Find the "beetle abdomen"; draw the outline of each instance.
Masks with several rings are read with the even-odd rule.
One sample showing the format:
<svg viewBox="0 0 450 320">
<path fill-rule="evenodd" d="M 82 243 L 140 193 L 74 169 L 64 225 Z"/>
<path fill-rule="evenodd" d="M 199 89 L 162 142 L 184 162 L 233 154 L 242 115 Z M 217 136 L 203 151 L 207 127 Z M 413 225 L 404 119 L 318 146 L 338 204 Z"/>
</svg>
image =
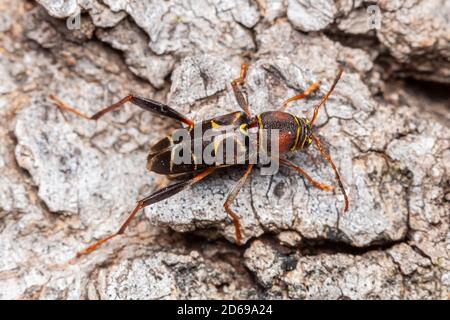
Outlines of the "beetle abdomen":
<svg viewBox="0 0 450 320">
<path fill-rule="evenodd" d="M 158 142 L 151 148 L 151 152 L 148 157 L 147 169 L 159 174 L 170 175 L 192 172 L 203 170 L 209 167 L 221 167 L 236 164 L 248 159 L 248 135 L 247 131 L 249 119 L 244 112 L 235 112 L 198 123 L 186 129 L 189 141 L 179 141 L 171 136 L 165 137 Z"/>
</svg>

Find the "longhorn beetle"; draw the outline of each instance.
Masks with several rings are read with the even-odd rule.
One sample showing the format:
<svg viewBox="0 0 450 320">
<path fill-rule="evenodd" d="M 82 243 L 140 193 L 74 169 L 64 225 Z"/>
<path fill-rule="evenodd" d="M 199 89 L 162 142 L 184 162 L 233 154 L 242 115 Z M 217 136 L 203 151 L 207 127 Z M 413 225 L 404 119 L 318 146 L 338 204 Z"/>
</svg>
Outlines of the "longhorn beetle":
<svg viewBox="0 0 450 320">
<path fill-rule="evenodd" d="M 167 105 L 153 100 L 133 95 L 129 95 L 117 102 L 99 111 L 92 116 L 88 116 L 69 106 L 51 94 L 49 97 L 60 109 L 89 120 L 95 120 L 129 102 L 143 109 L 159 115 L 174 119 L 186 125 L 186 129 L 190 132 L 200 127 L 202 132 L 212 128 L 230 127 L 236 129 L 231 137 L 237 139 L 239 135 L 247 135 L 249 129 L 256 128 L 257 132 L 256 137 L 259 142 L 261 130 L 278 130 L 279 158 L 279 163 L 296 171 L 315 187 L 325 191 L 333 191 L 333 187 L 321 183 L 313 179 L 301 168 L 281 156 L 290 151 L 306 150 L 312 143 L 333 169 L 337 182 L 344 197 L 344 211 L 348 211 L 348 197 L 341 181 L 340 175 L 330 156 L 323 148 L 318 138 L 313 134 L 315 122 L 320 108 L 328 99 L 342 75 L 344 69 L 340 69 L 329 90 L 321 100 L 314 108 L 311 119 L 298 117 L 284 111 L 289 103 L 306 97 L 319 88 L 320 81 L 314 83 L 305 91 L 286 100 L 278 110 L 266 112 L 254 116 L 250 114 L 246 92 L 244 87 L 247 70 L 247 64 L 242 64 L 239 77 L 232 81 L 231 85 L 236 99 L 242 110 L 216 117 L 211 119 L 196 123 Z M 104 243 L 117 236 L 123 234 L 130 222 L 140 210 L 145 207 L 170 197 L 208 176 L 217 169 L 228 165 L 219 165 L 193 162 L 189 164 L 173 164 L 173 150 L 176 145 L 171 136 L 167 136 L 151 147 L 151 151 L 148 157 L 147 168 L 156 173 L 170 176 L 175 175 L 182 178 L 181 181 L 165 187 L 138 201 L 136 206 L 128 216 L 117 232 L 97 241 L 83 250 L 77 253 L 77 257 L 91 252 Z M 246 171 L 228 195 L 224 204 L 224 208 L 234 224 L 236 243 L 241 245 L 241 227 L 238 215 L 230 209 L 230 205 L 235 199 L 253 168 L 254 164 L 246 163 Z M 249 145 L 240 143 L 240 148 L 245 150 Z"/>
</svg>

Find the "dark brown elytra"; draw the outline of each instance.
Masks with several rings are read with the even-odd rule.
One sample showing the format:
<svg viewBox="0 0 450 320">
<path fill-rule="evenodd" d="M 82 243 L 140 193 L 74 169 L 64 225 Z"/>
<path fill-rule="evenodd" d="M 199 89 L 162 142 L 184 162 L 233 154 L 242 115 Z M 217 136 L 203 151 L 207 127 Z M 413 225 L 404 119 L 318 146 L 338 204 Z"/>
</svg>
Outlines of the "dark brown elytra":
<svg viewBox="0 0 450 320">
<path fill-rule="evenodd" d="M 243 89 L 248 66 L 242 63 L 240 76 L 230 83 L 237 101 L 242 110 L 196 123 L 165 104 L 146 98 L 130 95 L 96 113 L 90 117 L 67 105 L 53 95 L 48 96 L 60 109 L 89 120 L 96 120 L 111 111 L 123 106 L 126 102 L 130 102 L 146 110 L 159 115 L 174 119 L 186 125 L 189 132 L 193 132 L 195 128 L 200 128 L 202 132 L 212 128 L 230 127 L 236 129 L 231 137 L 237 141 L 245 141 L 248 136 L 248 130 L 252 128 L 262 129 L 271 130 L 278 130 L 279 158 L 279 163 L 296 171 L 315 187 L 325 191 L 333 191 L 333 187 L 321 183 L 313 179 L 301 168 L 281 156 L 290 151 L 303 150 L 314 144 L 320 153 L 333 169 L 338 185 L 344 196 L 344 211 L 348 211 L 348 198 L 344 188 L 338 171 L 330 156 L 323 148 L 319 140 L 313 133 L 313 126 L 316 120 L 320 107 L 326 102 L 342 75 L 344 70 L 340 69 L 330 88 L 326 94 L 314 108 L 311 119 L 301 118 L 284 111 L 289 103 L 306 97 L 319 88 L 320 82 L 314 83 L 305 91 L 284 101 L 283 105 L 276 111 L 265 112 L 255 116 L 250 115 L 247 98 Z M 77 253 L 77 257 L 91 252 L 107 241 L 119 235 L 123 234 L 130 222 L 141 209 L 145 207 L 170 197 L 208 176 L 217 169 L 228 165 L 197 163 L 194 158 L 189 164 L 173 164 L 172 155 L 174 143 L 171 136 L 167 136 L 152 146 L 148 159 L 147 168 L 156 173 L 185 179 L 161 189 L 140 200 L 116 233 L 97 241 L 85 249 Z M 234 224 L 235 230 L 236 243 L 240 246 L 242 237 L 240 220 L 237 214 L 230 209 L 230 205 L 235 199 L 253 168 L 254 164 L 245 163 L 246 171 L 233 188 L 227 197 L 224 204 L 224 208 Z M 245 153 L 248 147 L 246 143 L 239 143 L 238 148 Z M 259 132 L 257 138 L 259 142 Z"/>
</svg>

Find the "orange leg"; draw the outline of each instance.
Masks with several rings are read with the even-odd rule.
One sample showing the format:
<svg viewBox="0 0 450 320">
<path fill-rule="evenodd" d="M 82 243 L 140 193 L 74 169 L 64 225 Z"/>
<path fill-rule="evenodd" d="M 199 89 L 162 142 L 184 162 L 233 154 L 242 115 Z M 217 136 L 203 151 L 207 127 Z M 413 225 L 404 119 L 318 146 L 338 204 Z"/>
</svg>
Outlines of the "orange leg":
<svg viewBox="0 0 450 320">
<path fill-rule="evenodd" d="M 302 99 L 306 97 L 318 89 L 319 89 L 320 85 L 320 81 L 313 83 L 312 85 L 303 92 L 288 99 L 284 101 L 282 105 L 279 110 L 280 111 L 284 111 L 287 107 L 290 102 L 296 101 Z"/>
<path fill-rule="evenodd" d="M 129 224 L 140 210 L 147 206 L 158 202 L 168 198 L 173 195 L 183 190 L 189 186 L 199 181 L 207 176 L 213 172 L 216 168 L 209 168 L 202 172 L 197 175 L 191 179 L 180 182 L 161 189 L 153 193 L 149 196 L 139 201 L 136 206 L 133 210 L 128 216 L 117 232 L 104 238 L 97 241 L 91 245 L 84 249 L 80 251 L 76 254 L 76 258 L 90 253 L 96 250 L 100 246 L 106 242 L 124 233 Z"/>
<path fill-rule="evenodd" d="M 334 187 L 323 184 L 313 179 L 301 168 L 297 166 L 291 162 L 285 159 L 280 159 L 280 164 L 284 165 L 296 171 L 304 177 L 315 187 L 324 191 L 333 191 Z"/>
<path fill-rule="evenodd" d="M 240 87 L 244 85 L 245 83 L 245 79 L 248 67 L 244 62 L 241 66 L 240 75 L 238 78 L 234 79 L 231 83 L 231 85 L 237 101 L 240 106 L 247 115 L 249 117 L 251 117 L 249 110 L 248 103 L 247 99 L 244 96 L 244 94 Z"/>
<path fill-rule="evenodd" d="M 241 241 L 242 237 L 241 232 L 241 225 L 238 217 L 236 213 L 231 210 L 229 206 L 234 201 L 240 190 L 245 183 L 249 174 L 252 170 L 254 164 L 250 164 L 247 169 L 243 176 L 241 177 L 227 197 L 227 198 L 224 204 L 224 207 L 227 213 L 231 218 L 235 228 L 236 245 L 241 245 Z"/>
<path fill-rule="evenodd" d="M 69 106 L 62 101 L 54 95 L 49 95 L 49 97 L 55 104 L 58 108 L 62 110 L 76 115 L 82 118 L 89 120 L 97 120 L 106 114 L 125 105 L 125 103 L 130 102 L 136 105 L 145 110 L 156 114 L 174 119 L 184 123 L 189 126 L 193 125 L 193 121 L 189 119 L 177 111 L 168 106 L 157 101 L 145 98 L 132 95 L 129 95 L 123 98 L 119 101 L 103 109 L 96 113 L 92 116 L 89 116 Z"/>
</svg>

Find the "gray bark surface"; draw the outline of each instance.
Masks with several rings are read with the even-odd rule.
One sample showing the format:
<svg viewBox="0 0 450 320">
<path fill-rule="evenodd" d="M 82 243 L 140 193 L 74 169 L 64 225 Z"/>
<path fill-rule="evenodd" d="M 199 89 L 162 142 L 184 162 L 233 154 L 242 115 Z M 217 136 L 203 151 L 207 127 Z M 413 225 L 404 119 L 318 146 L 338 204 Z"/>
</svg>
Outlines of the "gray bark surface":
<svg viewBox="0 0 450 320">
<path fill-rule="evenodd" d="M 450 299 L 450 178 L 450 94 L 450 30 L 448 1 L 379 1 L 383 23 L 379 30 L 368 29 L 366 5 L 363 1 L 243 0 L 223 1 L 213 0 L 191 1 L 85 0 L 28 2 L 4 0 L 0 6 L 0 298 L 63 299 L 285 298 L 290 299 Z M 223 208 L 224 199 L 243 172 L 239 168 L 222 170 L 179 194 L 145 209 L 121 237 L 116 238 L 90 255 L 68 263 L 76 251 L 116 230 L 136 201 L 169 182 L 145 169 L 149 147 L 177 125 L 129 105 L 98 120 L 89 122 L 58 110 L 47 98 L 50 93 L 89 115 L 131 92 L 162 101 L 197 121 L 239 109 L 230 86 L 244 60 L 249 63 L 247 86 L 251 112 L 255 114 L 277 108 L 285 100 L 321 79 L 320 92 L 290 106 L 287 111 L 305 117 L 328 89 L 342 61 L 346 63 L 344 75 L 317 120 L 319 135 L 340 171 L 350 199 L 350 210 L 342 215 L 343 198 L 338 189 L 330 194 L 312 187 L 296 173 L 283 168 L 276 176 L 264 176 L 256 168 L 232 206 L 242 220 L 244 246 L 235 246 L 234 227 Z M 310 173 L 315 180 L 335 185 L 333 173 L 313 147 L 306 152 L 289 155 L 289 159 Z M 81 11 L 81 29 L 68 30 L 66 20 Z"/>
</svg>

